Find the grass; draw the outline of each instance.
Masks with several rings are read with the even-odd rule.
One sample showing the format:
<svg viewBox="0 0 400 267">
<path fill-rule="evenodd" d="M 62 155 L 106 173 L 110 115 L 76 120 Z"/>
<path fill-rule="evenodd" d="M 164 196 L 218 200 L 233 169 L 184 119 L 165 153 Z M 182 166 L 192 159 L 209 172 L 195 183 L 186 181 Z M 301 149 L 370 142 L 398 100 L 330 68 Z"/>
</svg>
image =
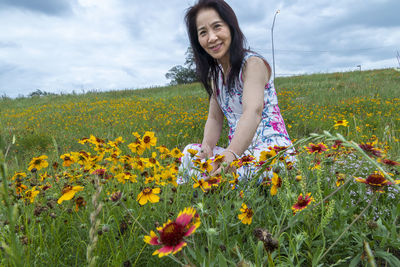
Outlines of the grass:
<svg viewBox="0 0 400 267">
<path fill-rule="evenodd" d="M 271 181 L 264 174 L 265 183 L 239 183 L 239 189 L 231 190 L 232 175 L 226 174 L 227 181 L 207 193 L 189 183 L 178 187 L 173 185 L 177 164 L 171 155 L 163 160 L 161 151 L 152 146 L 142 155 L 134 154 L 127 145 L 135 142 L 134 131 L 141 136 L 147 131 L 155 132 L 158 146 L 183 149 L 186 144 L 201 142 L 204 124 L 207 116 L 207 96 L 199 84 L 132 90 L 49 96 L 0 100 L 0 150 L 5 156 L 1 157 L 3 185 L 2 195 L 5 206 L 0 209 L 0 245 L 0 265 L 16 265 L 21 261 L 31 265 L 77 266 L 91 261 L 99 265 L 120 266 L 126 264 L 141 266 L 167 265 L 192 262 L 197 265 L 216 266 L 243 264 L 289 266 L 315 266 L 319 264 L 344 266 L 366 264 L 368 251 L 373 250 L 372 260 L 379 264 L 399 264 L 399 195 L 394 186 L 384 187 L 385 194 L 377 193 L 374 187 L 355 182 L 354 177 L 366 178 L 379 168 L 394 175 L 386 178 L 399 180 L 399 166 L 391 166 L 383 163 L 384 158 L 400 162 L 400 99 L 396 98 L 400 74 L 390 69 L 370 71 L 324 74 L 277 78 L 276 84 L 281 111 L 292 139 L 298 141 L 298 162 L 295 169 L 271 167 L 279 176 L 281 183 L 276 196 L 270 195 Z M 168 220 L 176 219 L 180 210 L 190 206 L 195 208 L 202 223 L 194 235 L 188 238 L 188 245 L 174 257 L 151 256 L 155 248 L 142 241 L 146 234 L 139 224 L 149 232 Z M 90 167 L 83 163 L 66 166 L 60 156 L 76 151 L 100 155 L 99 144 L 94 139 L 85 145 L 77 141 L 91 134 L 106 141 L 101 147 L 108 147 L 104 157 L 92 157 Z M 162 188 L 159 202 L 140 206 L 137 201 L 138 195 L 145 187 Z M 259 240 L 252 233 L 257 228 L 267 229 L 279 243 L 277 250 L 264 250 L 265 241 Z M 300 194 L 311 193 L 315 200 L 313 206 L 293 215 L 292 207 Z M 94 205 L 91 199 L 96 189 L 93 185 L 96 179 L 92 172 L 100 167 L 108 170 L 100 179 L 102 189 Z M 49 166 L 32 173 L 27 168 L 31 159 L 46 154 Z M 245 225 L 237 218 L 243 202 L 254 211 L 251 225 Z M 318 154 L 309 154 L 304 148 L 309 142 L 323 143 L 331 150 Z M 56 202 L 69 187 L 80 185 L 85 189 L 77 192 L 75 197 L 60 204 Z M 375 150 L 383 152 L 381 157 L 370 155 L 373 160 L 347 139 L 360 144 L 371 144 Z M 162 167 L 138 167 L 138 161 L 148 161 L 154 154 Z M 100 202 L 103 206 L 96 217 L 100 224 L 89 218 Z M 344 146 L 338 150 L 332 149 L 333 141 L 343 138 Z M 348 127 L 332 127 L 339 120 L 348 120 Z M 121 192 L 122 198 L 115 202 L 109 199 L 116 192 Z M 117 178 L 122 172 L 128 172 L 137 178 Z M 227 145 L 226 124 L 220 146 Z M 123 161 L 126 155 L 135 156 L 128 163 Z M 342 177 L 344 184 L 337 188 L 338 177 Z M 15 172 L 24 172 L 26 177 L 15 177 Z M 125 142 L 115 145 L 118 137 L 122 137 Z M 75 211 L 78 197 L 80 201 L 79 211 Z M 85 255 L 89 246 L 91 257 Z M 335 133 L 332 137 L 323 130 Z M 240 195 L 240 190 L 244 190 L 244 199 Z M 310 140 L 310 133 L 317 133 Z"/>
</svg>

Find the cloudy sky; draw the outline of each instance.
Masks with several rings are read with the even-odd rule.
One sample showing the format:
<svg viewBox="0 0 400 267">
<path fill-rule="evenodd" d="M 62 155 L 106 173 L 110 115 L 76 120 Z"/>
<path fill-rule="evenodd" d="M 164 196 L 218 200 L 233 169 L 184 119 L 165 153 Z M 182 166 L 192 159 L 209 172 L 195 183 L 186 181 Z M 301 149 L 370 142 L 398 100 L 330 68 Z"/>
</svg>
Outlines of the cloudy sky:
<svg viewBox="0 0 400 267">
<path fill-rule="evenodd" d="M 196 0 L 0 0 L 0 95 L 16 96 L 29 94 L 37 89 L 56 93 L 85 92 L 91 90 L 112 90 L 131 88 L 140 88 L 165 85 L 169 82 L 164 76 L 173 65 L 184 65 L 185 52 L 189 44 L 183 20 L 185 10 Z M 363 69 L 385 68 L 399 66 L 395 55 L 400 49 L 400 0 L 285 0 L 227 0 L 237 14 L 239 22 L 251 48 L 261 53 L 272 63 L 271 42 L 271 27 L 275 12 L 279 9 L 274 29 L 276 75 L 346 71 L 358 69 L 358 64 Z"/>
</svg>

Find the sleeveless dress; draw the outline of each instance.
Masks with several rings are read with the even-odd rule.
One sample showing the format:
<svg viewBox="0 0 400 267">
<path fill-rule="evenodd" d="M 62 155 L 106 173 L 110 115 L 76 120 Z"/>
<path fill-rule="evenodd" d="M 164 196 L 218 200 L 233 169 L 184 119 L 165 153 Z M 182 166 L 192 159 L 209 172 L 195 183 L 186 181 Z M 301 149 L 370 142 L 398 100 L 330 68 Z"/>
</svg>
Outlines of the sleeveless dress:
<svg viewBox="0 0 400 267">
<path fill-rule="evenodd" d="M 258 160 L 262 151 L 269 150 L 274 146 L 285 147 L 291 147 L 292 143 L 287 132 L 284 121 L 279 110 L 277 96 L 272 77 L 265 86 L 264 91 L 264 105 L 262 113 L 262 118 L 251 143 L 248 148 L 241 156 L 245 156 L 252 155 Z M 215 96 L 219 105 L 227 120 L 229 127 L 229 132 L 228 137 L 230 142 L 233 137 L 239 120 L 242 114 L 242 108 L 243 84 L 242 71 L 245 63 L 250 57 L 255 56 L 260 58 L 267 62 L 263 57 L 256 53 L 248 51 L 245 55 L 240 72 L 239 82 L 228 93 L 227 86 L 224 82 L 222 70 L 222 66 L 220 66 L 220 70 L 218 74 L 218 83 L 215 89 Z M 185 155 L 181 159 L 182 163 L 180 167 L 182 177 L 178 177 L 178 183 L 184 183 L 194 175 L 198 176 L 199 172 L 192 169 L 193 165 L 191 156 L 187 149 L 201 150 L 201 144 L 190 144 L 181 152 Z M 257 170 L 257 166 L 247 165 L 238 169 L 239 179 L 248 178 L 249 174 Z M 213 152 L 214 155 L 223 153 L 224 148 L 216 146 Z"/>
</svg>

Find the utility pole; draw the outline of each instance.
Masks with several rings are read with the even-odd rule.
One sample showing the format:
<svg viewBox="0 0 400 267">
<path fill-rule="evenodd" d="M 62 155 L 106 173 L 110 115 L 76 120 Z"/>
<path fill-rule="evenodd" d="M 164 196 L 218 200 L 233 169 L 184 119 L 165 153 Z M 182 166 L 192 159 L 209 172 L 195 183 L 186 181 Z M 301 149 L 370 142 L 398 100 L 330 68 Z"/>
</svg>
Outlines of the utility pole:
<svg viewBox="0 0 400 267">
<path fill-rule="evenodd" d="M 400 68 L 400 55 L 398 51 L 397 52 L 397 58 L 399 65 Z"/>
<path fill-rule="evenodd" d="M 280 13 L 280 10 L 277 10 L 275 13 L 272 26 L 271 30 L 271 34 L 272 48 L 273 65 L 273 72 L 274 82 L 275 80 L 275 67 L 274 50 L 274 44 L 273 33 L 275 21 L 277 14 Z"/>
</svg>

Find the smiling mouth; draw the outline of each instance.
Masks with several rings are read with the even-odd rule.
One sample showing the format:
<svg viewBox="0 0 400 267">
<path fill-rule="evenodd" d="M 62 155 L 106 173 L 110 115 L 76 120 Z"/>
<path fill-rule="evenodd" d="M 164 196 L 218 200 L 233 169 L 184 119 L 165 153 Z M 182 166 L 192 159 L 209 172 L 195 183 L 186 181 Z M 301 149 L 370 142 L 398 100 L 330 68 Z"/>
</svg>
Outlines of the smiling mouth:
<svg viewBox="0 0 400 267">
<path fill-rule="evenodd" d="M 213 51 L 218 51 L 222 45 L 223 44 L 219 44 L 217 45 L 209 48 Z"/>
</svg>

